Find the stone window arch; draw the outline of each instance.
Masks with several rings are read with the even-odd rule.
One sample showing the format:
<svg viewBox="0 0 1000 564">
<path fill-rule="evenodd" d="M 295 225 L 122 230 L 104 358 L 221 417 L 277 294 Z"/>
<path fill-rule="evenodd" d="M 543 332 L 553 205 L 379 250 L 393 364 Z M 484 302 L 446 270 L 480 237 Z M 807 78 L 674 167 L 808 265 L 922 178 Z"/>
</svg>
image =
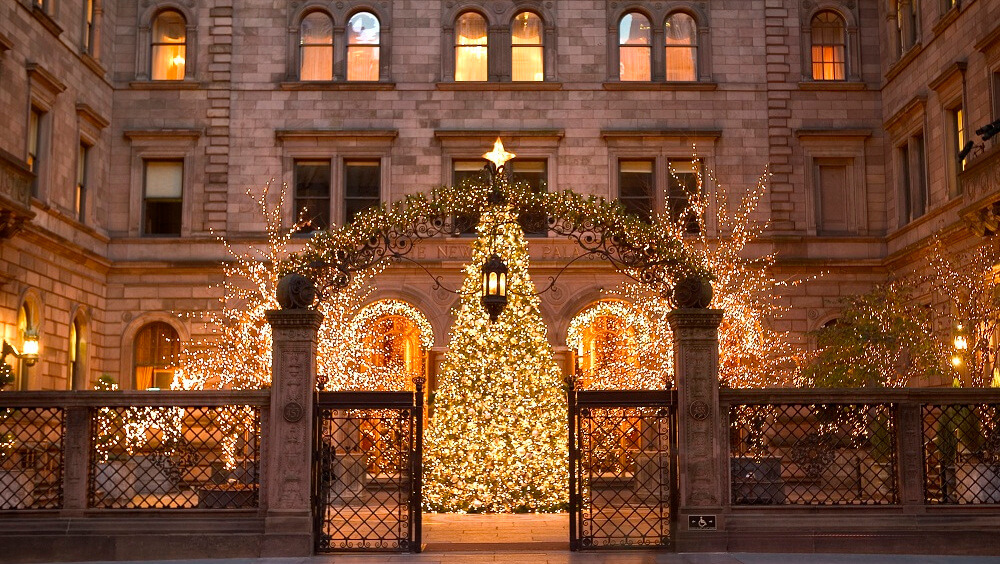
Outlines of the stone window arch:
<svg viewBox="0 0 1000 564">
<path fill-rule="evenodd" d="M 464 12 L 457 17 L 455 23 L 454 46 L 454 69 L 453 74 L 455 82 L 483 82 L 489 79 L 489 38 L 488 23 L 486 17 L 477 11 L 470 10 Z"/>
<path fill-rule="evenodd" d="M 647 82 L 652 80 L 653 56 L 653 37 L 652 24 L 649 16 L 637 10 L 625 13 L 618 21 L 618 79 L 622 81 L 636 81 Z"/>
<path fill-rule="evenodd" d="M 321 10 L 312 10 L 303 15 L 299 25 L 298 70 L 298 79 L 304 81 L 329 81 L 333 79 L 334 54 L 335 50 L 334 39 L 334 25 L 332 17 L 326 12 Z"/>
<path fill-rule="evenodd" d="M 684 11 L 675 11 L 667 16 L 665 23 L 665 81 L 696 81 L 698 77 L 698 44 L 699 40 L 697 19 L 691 14 Z"/>
<path fill-rule="evenodd" d="M 90 330 L 89 315 L 85 307 L 79 307 L 71 318 L 69 328 L 67 375 L 67 387 L 72 390 L 85 390 L 90 388 L 89 373 L 90 347 Z"/>
<path fill-rule="evenodd" d="M 511 25 L 511 81 L 543 81 L 545 77 L 545 36 L 543 19 L 536 13 L 531 11 L 520 11 L 513 19 Z"/>
<path fill-rule="evenodd" d="M 370 11 L 358 10 L 348 19 L 346 34 L 346 81 L 378 81 L 380 77 L 381 35 L 381 22 L 376 14 Z"/>
<path fill-rule="evenodd" d="M 626 88 L 629 83 L 655 83 L 665 88 L 682 89 L 688 88 L 705 89 L 703 85 L 691 84 L 699 82 L 711 83 L 711 50 L 708 15 L 699 5 L 686 2 L 667 2 L 651 4 L 612 4 L 608 11 L 608 56 L 609 64 L 607 80 Z"/>
<path fill-rule="evenodd" d="M 857 7 L 850 8 L 835 2 L 827 2 L 817 5 L 813 10 L 803 13 L 800 29 L 802 37 L 802 81 L 819 83 L 840 82 L 860 82 L 860 50 Z"/>
<path fill-rule="evenodd" d="M 197 47 L 197 27 L 195 15 L 187 6 L 176 2 L 156 2 L 140 13 L 138 24 L 136 76 L 139 81 L 149 80 L 167 83 L 191 81 L 195 80 Z"/>
<path fill-rule="evenodd" d="M 171 324 L 164 321 L 151 321 L 141 326 L 132 340 L 132 369 L 130 377 L 132 389 L 143 390 L 152 388 L 161 389 L 170 389 L 178 364 L 180 352 L 180 334 Z"/>
<path fill-rule="evenodd" d="M 352 82 L 363 83 L 349 88 L 365 88 L 364 83 L 390 83 L 391 26 L 388 12 L 372 2 L 352 0 L 334 3 L 309 0 L 288 14 L 288 62 L 285 82 L 281 86 L 286 89 L 347 88 L 334 83 Z"/>
</svg>

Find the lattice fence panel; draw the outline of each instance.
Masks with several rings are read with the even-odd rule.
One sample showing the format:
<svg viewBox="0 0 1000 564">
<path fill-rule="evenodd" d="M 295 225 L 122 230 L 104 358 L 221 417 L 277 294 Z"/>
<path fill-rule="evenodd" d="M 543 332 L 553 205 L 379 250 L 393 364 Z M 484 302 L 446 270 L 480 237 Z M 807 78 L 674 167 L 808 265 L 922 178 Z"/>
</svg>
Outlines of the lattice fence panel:
<svg viewBox="0 0 1000 564">
<path fill-rule="evenodd" d="M 932 504 L 1000 504 L 1000 404 L 952 404 L 948 405 L 924 405 L 923 410 L 923 428 L 925 451 L 925 501 Z"/>
<path fill-rule="evenodd" d="M 260 409 L 253 406 L 231 405 L 216 407 L 101 407 L 91 409 L 91 441 L 88 503 L 90 507 L 128 509 L 165 508 L 230 509 L 258 507 L 260 430 Z"/>
<path fill-rule="evenodd" d="M 62 507 L 62 484 L 63 458 L 62 447 L 63 425 L 63 412 L 61 408 L 0 408 L 0 510 L 35 509 L 57 509 Z"/>
<path fill-rule="evenodd" d="M 397 551 L 414 549 L 410 546 L 412 520 L 410 497 L 413 491 L 413 456 L 420 456 L 415 450 L 415 435 L 414 408 L 387 408 L 383 409 L 321 409 L 320 426 L 318 505 L 321 515 L 318 550 L 322 552 L 365 550 Z"/>
<path fill-rule="evenodd" d="M 670 543 L 670 512 L 672 485 L 670 457 L 670 409 L 662 407 L 589 407 L 580 409 L 577 435 L 580 468 L 578 485 L 580 500 L 580 548 L 591 548 L 666 545 Z"/>
<path fill-rule="evenodd" d="M 733 505 L 823 505 L 898 504 L 896 452 L 896 431 L 891 404 L 783 404 L 778 405 L 735 405 L 730 408 L 730 445 L 731 501 Z"/>
</svg>

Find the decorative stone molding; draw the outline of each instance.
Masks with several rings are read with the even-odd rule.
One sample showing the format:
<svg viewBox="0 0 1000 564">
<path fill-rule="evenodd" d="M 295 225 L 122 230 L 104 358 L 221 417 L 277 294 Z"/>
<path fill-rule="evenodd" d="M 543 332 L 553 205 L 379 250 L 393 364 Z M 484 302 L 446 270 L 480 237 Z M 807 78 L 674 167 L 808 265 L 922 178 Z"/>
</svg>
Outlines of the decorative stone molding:
<svg viewBox="0 0 1000 564">
<path fill-rule="evenodd" d="M 0 240 L 9 239 L 21 231 L 27 222 L 34 218 L 35 214 L 30 208 L 31 193 L 31 182 L 34 176 L 23 161 L 0 149 Z"/>
</svg>

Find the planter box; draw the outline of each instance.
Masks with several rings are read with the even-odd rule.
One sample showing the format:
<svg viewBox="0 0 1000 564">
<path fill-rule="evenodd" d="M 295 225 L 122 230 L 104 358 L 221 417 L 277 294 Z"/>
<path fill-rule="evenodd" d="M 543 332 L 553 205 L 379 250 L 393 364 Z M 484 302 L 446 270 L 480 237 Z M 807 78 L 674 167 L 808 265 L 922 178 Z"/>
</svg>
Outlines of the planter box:
<svg viewBox="0 0 1000 564">
<path fill-rule="evenodd" d="M 5 509 L 22 509 L 31 508 L 32 502 L 33 484 L 28 474 L 23 471 L 0 471 L 0 510 Z"/>
<path fill-rule="evenodd" d="M 995 465 L 980 463 L 958 463 L 955 467 L 956 479 L 955 490 L 959 503 L 978 504 L 995 504 L 1000 503 L 1000 467 Z"/>
<path fill-rule="evenodd" d="M 758 459 L 747 457 L 736 457 L 730 459 L 731 465 L 731 486 L 732 504 L 737 505 L 776 505 L 785 503 L 784 482 L 781 476 L 781 459 L 776 457 L 765 457 Z"/>
</svg>

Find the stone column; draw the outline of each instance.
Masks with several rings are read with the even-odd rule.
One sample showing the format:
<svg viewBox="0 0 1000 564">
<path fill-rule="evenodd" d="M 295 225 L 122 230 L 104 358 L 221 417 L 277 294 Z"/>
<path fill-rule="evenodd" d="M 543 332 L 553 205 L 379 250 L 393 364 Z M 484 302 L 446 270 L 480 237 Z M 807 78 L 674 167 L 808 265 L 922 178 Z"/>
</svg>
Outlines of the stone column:
<svg viewBox="0 0 1000 564">
<path fill-rule="evenodd" d="M 725 550 L 723 510 L 727 504 L 724 438 L 723 418 L 719 411 L 718 352 L 718 329 L 722 316 L 722 310 L 706 309 L 711 297 L 711 290 L 707 281 L 688 279 L 678 283 L 673 296 L 679 308 L 667 315 L 674 339 L 675 379 L 678 401 L 676 415 L 677 433 L 678 503 L 677 530 L 678 550 Z M 715 516 L 715 531 L 709 526 L 689 527 L 689 516 Z"/>
<path fill-rule="evenodd" d="M 304 308 L 312 303 L 315 293 L 309 281 L 298 275 L 289 275 L 278 284 L 279 301 L 284 309 L 267 311 L 267 318 L 273 334 L 272 362 L 271 411 L 264 459 L 266 483 L 264 490 L 265 524 L 261 557 L 309 556 L 313 553 L 314 537 L 311 504 L 311 480 L 313 452 L 313 402 L 316 383 L 316 361 L 317 333 L 323 317 L 319 312 Z"/>
</svg>

